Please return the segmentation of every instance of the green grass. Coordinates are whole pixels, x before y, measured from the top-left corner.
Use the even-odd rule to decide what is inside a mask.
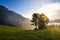
[[[49,29],[43,30],[35,30],[37,31],[31,30],[24,30],[20,28],[16,28],[7,26],[0,25],[0,40],[60,40],[60,31],[56,30],[47,30]]]

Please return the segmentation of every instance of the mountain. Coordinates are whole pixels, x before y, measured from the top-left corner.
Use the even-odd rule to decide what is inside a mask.
[[[55,20],[51,20],[50,23],[60,23],[60,19],[53,19]]]
[[[15,11],[12,11],[1,5],[0,6],[0,24],[7,25],[14,25],[12,26],[19,27],[29,29],[33,29],[33,26],[31,24],[30,19],[26,18],[19,14],[14,12]]]

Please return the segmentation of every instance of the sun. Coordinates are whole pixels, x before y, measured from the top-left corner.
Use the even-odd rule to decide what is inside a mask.
[[[53,17],[56,13],[55,12],[56,10],[60,10],[60,4],[59,3],[56,3],[52,4],[48,4],[44,6],[39,9],[38,10],[39,13],[43,13],[47,15],[49,19],[52,19],[52,15]]]

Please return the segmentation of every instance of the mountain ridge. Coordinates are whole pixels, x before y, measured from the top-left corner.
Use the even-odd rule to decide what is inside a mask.
[[[32,29],[33,27],[31,24],[30,19],[26,18],[19,14],[11,10],[10,10],[3,6],[0,6],[0,24],[9,25],[14,25],[12,26],[20,27],[28,29]]]
[[[53,19],[55,20],[51,20],[50,23],[60,23],[60,19]]]

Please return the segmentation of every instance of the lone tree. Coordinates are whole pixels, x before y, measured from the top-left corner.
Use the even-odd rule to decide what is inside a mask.
[[[39,29],[37,30],[41,29],[45,29],[47,24],[48,24],[49,20],[47,16],[43,13],[39,14],[40,13],[34,13],[31,21],[32,22],[34,23],[32,24],[36,26],[35,30],[36,30]],[[37,29],[37,27],[38,27],[38,28]]]

